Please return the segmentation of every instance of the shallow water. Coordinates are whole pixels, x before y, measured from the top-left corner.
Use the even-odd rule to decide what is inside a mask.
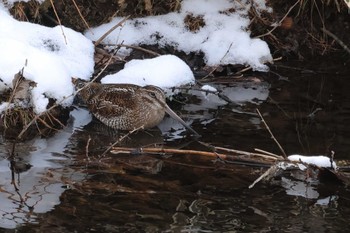
[[[308,183],[285,176],[277,178],[268,183],[259,183],[251,189],[247,188],[266,168],[225,163],[211,158],[192,155],[130,155],[124,154],[99,156],[122,135],[92,120],[88,112],[79,108],[72,113],[71,120],[66,128],[49,139],[36,138],[16,145],[16,172],[11,172],[11,164],[8,158],[13,144],[0,137],[0,231],[7,232],[294,232],[348,232],[349,226],[350,206],[349,189],[340,185],[316,182]],[[279,73],[288,77],[284,78],[271,74],[267,77],[253,78],[233,82],[225,77],[210,84],[219,87],[234,103],[228,104],[217,96],[196,91],[184,94],[188,102],[181,107],[173,106],[175,111],[203,136],[199,140],[213,145],[248,151],[258,148],[280,154],[279,149],[273,141],[254,110],[258,107],[273,133],[288,154],[329,155],[331,150],[335,151],[335,160],[349,159],[350,144],[349,137],[350,83],[347,76],[291,73],[283,71]],[[135,147],[165,143],[165,147],[184,149],[209,150],[185,133],[181,125],[167,117],[157,129],[134,134],[121,142],[122,146]]]

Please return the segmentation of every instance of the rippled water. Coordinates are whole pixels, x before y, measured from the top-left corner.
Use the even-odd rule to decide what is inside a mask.
[[[91,116],[83,109],[73,110],[71,120],[66,128],[49,139],[34,138],[30,141],[16,144],[16,172],[11,172],[11,164],[8,158],[13,144],[0,137],[0,231],[15,232],[348,232],[350,209],[349,190],[344,186],[317,182],[309,183],[286,176],[279,177],[268,183],[259,183],[252,189],[247,188],[266,168],[232,164],[211,158],[192,155],[174,155],[156,154],[132,155],[124,154],[99,156],[123,134],[107,128],[95,121],[91,122]],[[331,150],[335,151],[337,159],[349,159],[350,144],[349,137],[350,83],[345,76],[327,75],[289,75],[287,79],[274,76],[236,81],[221,79],[214,83],[235,103],[229,104],[216,96],[198,91],[192,91],[184,95],[189,102],[181,107],[172,106],[194,129],[202,134],[200,140],[214,145],[249,151],[258,148],[277,153],[281,153],[256,114],[255,109],[259,108],[271,129],[288,154],[300,153],[314,155],[322,154],[329,155]],[[167,117],[157,129],[131,135],[120,145],[131,147],[162,145],[170,148],[208,150],[188,135],[178,123]]]

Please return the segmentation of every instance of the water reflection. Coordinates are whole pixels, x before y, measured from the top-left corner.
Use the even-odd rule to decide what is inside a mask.
[[[76,182],[81,181],[85,175],[79,174],[75,171],[65,168],[67,160],[63,153],[68,142],[74,127],[78,127],[82,124],[86,124],[87,117],[76,110],[72,112],[74,121],[63,130],[57,133],[52,137],[48,139],[36,138],[30,141],[14,144],[6,141],[1,144],[0,178],[1,182],[0,203],[1,215],[0,226],[4,228],[14,228],[24,223],[36,223],[38,214],[47,212],[51,210],[60,203],[60,196],[66,189],[66,184],[64,181],[64,176],[68,176]],[[9,159],[12,153],[16,154],[14,160]]]

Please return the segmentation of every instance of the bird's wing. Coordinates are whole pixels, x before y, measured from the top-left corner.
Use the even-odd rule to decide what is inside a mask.
[[[97,112],[101,115],[107,117],[116,117],[120,116],[124,114],[128,111],[132,111],[133,108],[135,108],[136,104],[133,97],[134,93],[132,91],[124,89],[120,91],[120,88],[108,88],[101,93],[90,103],[90,107],[93,112]]]

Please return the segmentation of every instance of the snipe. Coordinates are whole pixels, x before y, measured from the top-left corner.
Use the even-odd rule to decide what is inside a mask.
[[[188,129],[198,136],[199,134],[184,122],[176,113],[172,111],[166,103],[166,98],[164,92],[158,87],[149,85],[144,87],[131,84],[102,84],[93,82],[89,83],[81,79],[72,78],[73,83],[77,89],[82,89],[78,92],[78,96],[86,103],[88,108],[96,118],[109,127],[122,130],[132,130],[139,127],[150,128],[154,127],[160,123],[164,117],[165,112],[185,126]]]

